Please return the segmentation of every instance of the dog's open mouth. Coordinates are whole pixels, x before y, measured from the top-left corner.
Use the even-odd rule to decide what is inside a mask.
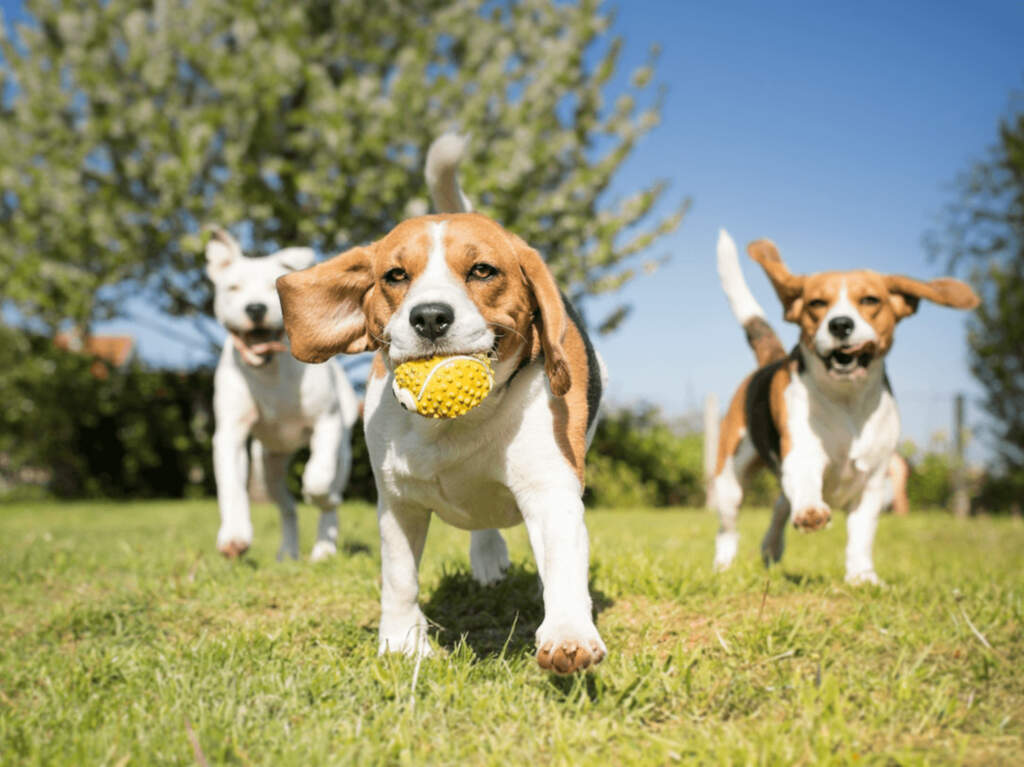
[[[851,379],[860,377],[866,374],[867,369],[875,357],[875,345],[872,341],[853,347],[844,347],[834,350],[822,358],[827,370],[832,377]]]
[[[258,367],[270,361],[275,353],[287,349],[282,341],[284,331],[283,327],[277,328],[270,328],[263,327],[239,332],[230,332],[235,346],[245,362],[250,365]]]
[[[283,335],[283,328],[257,328],[252,330],[247,331],[237,334],[247,346],[251,348],[270,343],[280,341]]]

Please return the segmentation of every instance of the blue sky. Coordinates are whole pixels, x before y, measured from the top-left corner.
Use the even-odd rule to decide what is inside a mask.
[[[717,285],[713,251],[718,228],[725,226],[741,245],[760,236],[774,239],[793,271],[865,267],[929,278],[943,273],[942,265],[928,261],[921,236],[939,224],[943,206],[953,198],[952,181],[993,143],[999,118],[1006,113],[1013,93],[1024,89],[1024,2],[1013,0],[863,2],[790,2],[633,0],[618,3],[614,32],[624,36],[623,75],[643,62],[652,42],[662,45],[657,78],[668,87],[661,124],[641,142],[610,193],[623,195],[658,177],[672,182],[664,210],[688,195],[694,206],[679,230],[659,243],[651,255],[669,254],[672,260],[654,275],[638,277],[620,294],[635,310],[618,332],[596,341],[609,366],[613,402],[650,401],[677,415],[697,407],[708,391],[725,402],[754,361]],[[967,371],[964,314],[927,305],[900,327],[888,367],[904,418],[904,433],[921,443],[950,424],[953,393],[980,394]],[[127,322],[115,322],[101,329],[136,334],[145,360],[175,364],[201,361],[200,345],[170,342],[166,336]],[[754,292],[787,342],[795,340],[795,329],[783,325],[777,301],[763,275],[746,259],[743,269]],[[6,16],[20,4],[0,0]],[[976,423],[981,411],[972,406],[968,413]]]
[[[794,272],[864,267],[922,277],[939,276],[944,266],[928,260],[921,236],[939,224],[943,206],[953,198],[952,180],[994,142],[998,120],[1007,111],[1012,93],[1024,89],[1024,2],[949,2],[656,2],[643,0],[621,4],[615,29],[626,37],[624,63],[637,64],[652,40],[663,44],[658,73],[669,89],[661,125],[642,142],[623,173],[624,188],[652,177],[669,177],[674,196],[692,195],[694,206],[679,230],[655,249],[672,255],[672,261],[653,276],[638,278],[625,291],[635,310],[621,331],[598,342],[612,374],[611,394],[618,401],[648,399],[675,413],[696,407],[708,391],[725,400],[754,361],[719,289],[713,260],[717,229],[726,226],[740,245],[759,237],[771,237]],[[888,365],[903,416],[905,434],[921,442],[950,423],[954,393],[980,394],[967,369],[964,314],[924,304],[918,314],[901,324]],[[785,325],[770,285],[753,263],[745,259],[744,270],[752,289],[786,342],[796,342],[795,327]],[[978,408],[969,409],[973,421],[982,418]]]

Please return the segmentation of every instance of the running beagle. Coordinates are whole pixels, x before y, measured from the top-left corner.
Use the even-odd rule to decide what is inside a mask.
[[[470,550],[473,576],[484,585],[500,580],[509,564],[506,543],[497,529],[525,522],[542,581],[545,617],[537,632],[537,660],[543,668],[566,674],[600,662],[607,651],[594,623],[588,584],[588,535],[583,521],[584,454],[592,436],[605,379],[604,370],[575,311],[559,291],[552,274],[536,250],[492,220],[471,212],[454,174],[463,146],[454,135],[440,138],[428,154],[427,176],[437,208],[454,212],[411,218],[371,245],[350,250],[313,268],[285,276],[277,282],[292,353],[302,361],[321,362],[336,354],[376,350],[365,398],[365,431],[379,497],[378,515],[382,550],[382,609],[378,650],[429,655],[426,620],[418,605],[418,566],[432,512],[453,526],[473,531]],[[494,389],[478,407],[455,420],[433,420],[403,409],[392,393],[393,369],[406,360],[483,352],[493,355]]]
[[[892,346],[896,323],[914,313],[921,298],[958,309],[973,309],[980,301],[969,285],[948,277],[928,282],[866,270],[827,272],[803,276],[790,274],[772,241],[758,240],[748,246],[748,254],[763,267],[783,305],[785,319],[801,327],[800,343],[788,355],[744,281],[735,244],[723,229],[719,237],[717,255],[719,276],[731,307],[755,353],[759,369],[743,381],[732,400],[721,427],[716,472],[710,486],[709,503],[718,510],[720,521],[714,564],[720,570],[730,565],[737,551],[736,517],[743,495],[742,481],[756,465],[765,465],[779,476],[782,491],[760,551],[766,565],[782,558],[786,520],[804,531],[818,530],[830,523],[832,506],[847,508],[846,581],[879,583],[872,561],[872,548],[878,516],[889,495],[888,470],[900,434],[899,414],[886,376],[884,358]]]

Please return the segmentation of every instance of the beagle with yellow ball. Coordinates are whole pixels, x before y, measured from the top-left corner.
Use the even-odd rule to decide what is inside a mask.
[[[896,323],[914,313],[921,299],[960,309],[973,309],[980,301],[968,284],[946,277],[927,282],[865,270],[827,272],[803,276],[789,273],[772,241],[759,240],[748,245],[748,254],[764,269],[783,305],[785,319],[800,326],[800,341],[788,355],[744,281],[735,244],[723,229],[718,242],[718,271],[727,298],[755,353],[759,369],[743,381],[732,400],[721,427],[716,471],[708,499],[720,515],[720,530],[716,538],[715,567],[721,569],[730,566],[738,547],[736,520],[743,493],[742,482],[755,466],[765,465],[779,476],[782,491],[761,548],[765,565],[782,558],[786,521],[807,532],[829,524],[833,507],[847,508],[846,581],[878,583],[871,552],[879,513],[889,497],[888,469],[899,438],[900,424],[897,408],[886,376],[884,360],[892,345]]]
[[[454,174],[462,149],[461,139],[450,135],[436,141],[427,158],[427,176],[437,208],[451,212],[408,219],[379,240],[277,281],[292,353],[305,362],[321,362],[336,354],[376,350],[365,399],[365,431],[379,498],[378,514],[382,552],[382,606],[379,651],[428,655],[427,622],[418,604],[418,567],[432,513],[454,526],[473,531],[470,551],[473,576],[484,585],[500,579],[509,565],[506,543],[497,529],[525,523],[542,582],[545,617],[537,631],[537,659],[542,667],[566,674],[599,663],[607,651],[594,623],[588,584],[588,540],[582,500],[585,451],[594,431],[605,371],[570,303],[560,294],[553,277],[537,250],[490,219],[471,212]],[[432,378],[436,358],[457,358],[460,366]]]

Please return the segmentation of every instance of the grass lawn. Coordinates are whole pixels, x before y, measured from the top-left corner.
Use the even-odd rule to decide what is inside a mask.
[[[812,535],[791,535],[783,565],[766,573],[755,554],[768,514],[745,511],[739,563],[723,576],[710,573],[715,522],[706,511],[590,512],[592,593],[609,656],[596,672],[568,679],[549,676],[534,664],[532,635],[542,616],[535,570],[522,527],[508,532],[514,568],[506,583],[483,590],[468,575],[468,535],[434,521],[424,558],[421,598],[442,652],[419,667],[404,658],[376,658],[379,560],[374,510],[351,504],[342,510],[344,551],[330,563],[276,563],[277,514],[269,505],[255,508],[256,546],[240,564],[223,561],[213,549],[218,516],[214,501],[11,505],[0,507],[0,760],[5,764],[452,764],[609,764],[693,762],[716,764],[927,763],[1024,764],[1024,525],[1004,518],[958,522],[937,513],[881,520],[876,551],[877,570],[889,587],[848,588],[842,581],[843,525]],[[308,507],[301,516],[307,557],[316,517]]]

